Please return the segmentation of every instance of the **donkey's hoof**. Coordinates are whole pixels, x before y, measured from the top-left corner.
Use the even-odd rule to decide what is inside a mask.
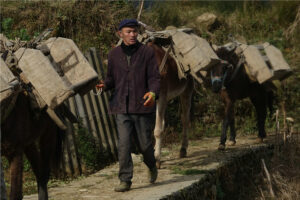
[[[187,156],[187,152],[186,149],[182,148],[180,149],[180,153],[179,157],[181,158],[185,158]]]
[[[223,144],[219,144],[218,150],[223,151],[225,150],[225,145]]]
[[[231,141],[231,139],[228,143],[229,146],[235,146],[236,142],[237,141]]]
[[[264,141],[264,139],[260,137],[259,136],[256,140],[257,145],[258,144],[262,144]]]
[[[160,169],[161,165],[161,161],[159,159],[158,161],[157,159],[156,164],[157,169]]]

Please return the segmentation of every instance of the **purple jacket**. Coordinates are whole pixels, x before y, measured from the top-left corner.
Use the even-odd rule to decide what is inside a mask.
[[[108,56],[108,65],[107,74],[106,78],[104,82],[106,87],[105,90],[115,89],[110,101],[110,114],[118,114],[129,113],[133,114],[144,113],[150,113],[155,112],[156,106],[146,107],[143,105],[144,101],[143,97],[146,93],[150,91],[155,93],[158,98],[160,87],[160,76],[157,62],[155,56],[154,50],[152,48],[145,45],[141,45],[137,50],[131,57],[130,62],[130,67],[128,64],[127,57],[120,46],[113,48],[110,52]]]

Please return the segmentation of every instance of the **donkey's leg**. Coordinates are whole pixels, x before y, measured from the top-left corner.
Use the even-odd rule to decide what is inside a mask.
[[[33,171],[36,177],[37,184],[37,188],[39,192],[40,184],[40,165],[39,161],[40,159],[40,155],[36,146],[34,142],[33,144],[26,147],[25,150],[25,154],[27,158],[31,165]]]
[[[38,169],[39,174],[37,182],[38,182],[38,199],[41,200],[48,200],[48,194],[47,185],[49,180],[50,174],[51,160],[53,160],[53,158],[56,146],[57,128],[56,126],[51,120],[48,116],[41,116],[42,119],[40,123],[41,123],[43,128],[36,131],[38,131],[42,132],[38,135],[42,135],[41,136],[39,140],[39,149],[40,147],[38,164],[39,170]]]
[[[232,146],[236,144],[236,139],[235,141],[236,135],[235,124],[234,109],[234,103],[232,103],[232,107],[230,112],[230,116],[228,116],[229,120],[230,132],[230,136],[229,145]]]
[[[225,115],[222,125],[222,129],[220,141],[219,148],[219,150],[223,150],[225,149],[225,145],[227,138],[227,131],[229,123],[227,122],[229,121],[227,116]]]
[[[182,136],[182,142],[179,157],[180,155],[180,158],[186,157],[187,153],[188,143],[188,134],[190,126],[190,113],[192,97],[194,86],[193,80],[189,78],[189,82],[188,82],[185,90],[184,91],[180,96],[181,107],[182,109],[181,115],[181,119],[183,127]]]
[[[266,137],[265,126],[265,122],[267,114],[267,107],[265,98],[264,94],[261,94],[261,95],[253,97],[250,98],[256,110],[257,125],[258,131],[258,136],[259,140],[257,141],[261,142],[264,140],[262,139]]]
[[[225,113],[223,122],[222,126],[222,130],[221,134],[220,143],[218,148],[219,150],[223,150],[225,149],[225,145],[227,138],[227,130],[230,123],[234,123],[233,116],[234,118],[234,101],[231,99],[226,91],[222,90],[221,95],[222,98],[225,105]]]
[[[11,185],[10,195],[10,199],[13,200],[21,200],[22,198],[22,187],[23,169],[23,154],[22,152],[18,152],[8,158],[10,166]]]
[[[155,152],[156,164],[157,168],[160,168],[161,163],[160,158],[161,160],[161,136],[164,129],[164,120],[165,112],[167,105],[167,101],[165,96],[160,96],[160,97],[157,103],[156,115],[156,119],[154,131],[155,141]]]
[[[56,131],[57,131],[56,127],[52,122],[48,124],[52,124],[52,126],[46,128],[48,129],[43,131],[45,131],[43,135],[40,139],[40,145],[39,143],[40,149],[40,162],[41,170],[40,168],[39,193],[39,200],[47,200],[48,198],[48,194],[47,185],[49,180],[50,174],[51,160],[53,160],[56,144]]]

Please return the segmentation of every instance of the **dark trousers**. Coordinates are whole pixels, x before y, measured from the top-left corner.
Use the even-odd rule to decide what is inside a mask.
[[[119,170],[119,178],[121,181],[130,182],[133,176],[133,164],[131,154],[132,146],[132,142],[133,138],[136,138],[135,141],[144,158],[143,160],[149,169],[155,168],[155,163],[154,150],[151,138],[152,133],[154,128],[155,118],[155,113],[150,114],[117,114],[116,119],[118,131],[118,148]]]

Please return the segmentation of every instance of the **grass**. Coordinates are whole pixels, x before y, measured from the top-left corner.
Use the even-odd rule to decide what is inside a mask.
[[[161,154],[162,157],[166,157],[170,155],[170,152],[168,151],[162,151]]]
[[[270,185],[267,179],[266,175],[263,171],[255,177],[253,177],[253,182],[244,189],[244,193],[245,200],[256,199],[274,199],[291,200],[300,198],[300,144],[299,131],[298,135],[288,140],[285,145],[279,147],[277,152],[276,150],[271,160],[267,165],[267,170],[269,171],[271,183],[275,196],[276,197],[272,197],[269,189]]]

